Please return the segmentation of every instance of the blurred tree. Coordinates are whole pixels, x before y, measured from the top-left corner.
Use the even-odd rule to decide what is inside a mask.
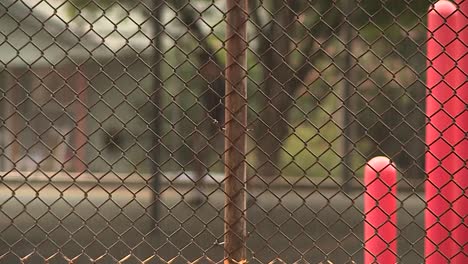
[[[381,95],[371,99],[371,103],[366,103],[363,107],[372,108],[387,105],[379,117],[384,124],[396,124],[392,127],[374,125],[362,128],[363,133],[353,140],[352,134],[355,128],[342,131],[354,142],[345,142],[345,166],[353,170],[344,179],[349,179],[361,165],[350,166],[357,157],[350,152],[360,153],[360,149],[350,150],[363,135],[376,136],[369,141],[375,143],[374,148],[395,160],[401,160],[400,164],[416,163],[420,164],[424,146],[417,133],[421,132],[424,115],[416,114],[406,122],[403,108],[416,110],[413,112],[423,113],[424,109],[420,95],[424,93],[425,89],[420,80],[424,75],[419,66],[425,64],[420,47],[424,42],[424,26],[418,27],[431,1],[427,0],[404,1],[400,0],[390,2],[369,0],[355,1],[347,0],[327,1],[323,0],[309,1],[259,1],[251,0],[250,5],[251,18],[257,31],[253,36],[254,43],[252,52],[257,58],[264,76],[257,81],[260,90],[257,94],[260,104],[256,111],[257,118],[254,126],[259,153],[258,174],[266,176],[275,176],[281,173],[280,157],[285,139],[289,136],[288,132],[292,126],[288,114],[296,105],[296,100],[305,94],[298,91],[305,90],[313,94],[336,94],[334,84],[318,86],[313,83],[318,79],[325,80],[329,79],[329,69],[335,69],[332,74],[343,76],[345,87],[343,105],[348,112],[344,119],[345,126],[365,123],[369,116],[359,114],[359,103],[366,100],[366,92],[362,90],[366,83],[373,85],[371,89]],[[362,55],[354,55],[349,48],[351,42],[355,42],[364,50]],[[316,96],[316,100],[309,100],[310,108],[317,108],[323,97]],[[404,150],[409,138],[414,138],[415,145],[408,147],[409,157]],[[411,98],[415,93],[419,99],[401,100],[403,93],[408,93]],[[414,35],[414,31],[423,33]],[[377,56],[378,60],[371,60]]]
[[[219,54],[221,48],[216,49],[214,45],[209,41],[212,36],[214,30],[214,26],[209,25],[208,33],[204,32],[203,25],[207,24],[202,12],[198,12],[191,1],[183,0],[170,1],[173,9],[177,11],[180,20],[184,26],[195,40],[197,47],[194,48],[194,53],[198,67],[196,74],[199,75],[201,89],[199,97],[207,116],[202,117],[200,121],[195,123],[194,130],[191,139],[191,147],[193,154],[194,181],[200,188],[203,183],[203,176],[210,170],[209,156],[214,156],[207,149],[214,148],[223,139],[219,137],[224,118],[224,104],[223,102],[225,93],[224,64],[221,60]],[[200,204],[203,200],[203,196],[198,194],[191,200],[196,204]],[[212,2],[210,1],[200,1],[203,2]]]
[[[258,96],[260,101],[254,126],[258,148],[258,174],[267,177],[278,176],[282,168],[278,167],[281,155],[283,141],[287,138],[290,125],[288,121],[288,112],[294,104],[297,97],[302,95],[295,93],[301,88],[308,90],[311,85],[310,74],[315,70],[316,62],[327,56],[324,45],[332,44],[331,38],[335,36],[333,32],[344,18],[332,1],[314,1],[314,6],[306,1],[257,1],[249,1],[253,24],[257,32],[254,37],[257,42],[256,49],[252,51],[258,59],[263,72],[263,77],[260,82]],[[318,105],[320,100],[310,101]],[[317,89],[325,89],[324,86]]]

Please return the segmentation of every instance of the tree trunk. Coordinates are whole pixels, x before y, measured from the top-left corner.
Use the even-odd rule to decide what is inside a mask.
[[[209,171],[208,164],[211,157],[216,155],[210,155],[207,146],[217,149],[223,144],[223,136],[220,127],[224,120],[224,108],[225,82],[223,74],[224,68],[221,61],[216,55],[216,51],[209,43],[200,25],[200,15],[198,15],[189,8],[185,8],[188,2],[184,0],[182,1],[174,1],[170,3],[178,10],[180,10],[180,18],[190,32],[198,41],[201,47],[196,54],[199,67],[199,73],[204,80],[200,100],[203,106],[206,110],[205,116],[208,122],[203,121],[196,127],[196,131],[191,141],[191,147],[193,150],[193,169],[195,185],[197,187],[194,191],[196,195],[189,201],[195,205],[201,204],[205,199],[201,190],[204,186],[203,178]],[[219,148],[219,154],[223,150]]]
[[[206,87],[203,87],[204,91],[200,99],[207,110],[210,117],[220,123],[222,123],[224,118],[224,106],[222,102],[225,92],[225,83],[223,75],[224,67],[219,59],[216,55],[215,49],[211,46],[202,30],[200,25],[201,17],[190,9],[186,7],[188,3],[186,0],[176,0],[171,2],[171,5],[175,7],[180,13],[180,19],[191,33],[197,40],[201,47],[196,54],[198,58],[198,63],[200,67],[199,73],[206,81]]]
[[[288,62],[288,54],[290,50],[291,41],[287,34],[292,30],[294,15],[285,1],[273,1],[273,11],[277,16],[277,20],[273,20],[264,43],[260,44],[261,47],[265,45],[265,50],[259,52],[263,55],[260,57],[263,67],[264,83],[262,89],[264,96],[261,109],[259,115],[259,121],[255,127],[257,138],[257,144],[259,148],[258,155],[258,163],[257,167],[259,176],[266,178],[274,178],[280,174],[282,168],[278,166],[282,153],[281,148],[284,141],[288,134],[288,109],[293,103],[293,96],[292,92],[298,87],[289,87],[290,78],[295,74],[291,69],[292,65]]]

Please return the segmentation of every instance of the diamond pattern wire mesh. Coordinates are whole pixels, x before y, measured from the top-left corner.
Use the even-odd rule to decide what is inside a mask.
[[[225,55],[226,1],[188,0],[161,1],[109,0],[0,0],[1,114],[0,263],[221,263],[224,258],[224,141]],[[433,2],[428,0],[361,1],[259,1],[249,0],[247,68],[248,79],[247,176],[247,258],[250,263],[363,263],[364,187],[363,172],[366,162],[374,156],[386,155],[397,165],[398,263],[424,262],[424,212],[426,205],[424,194],[424,158],[426,154],[425,129],[427,11]],[[466,190],[460,185],[463,200]]]

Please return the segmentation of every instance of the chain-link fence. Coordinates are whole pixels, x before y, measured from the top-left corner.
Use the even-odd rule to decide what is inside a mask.
[[[381,256],[399,263],[468,263],[467,194],[467,60],[466,56],[468,1],[396,0],[298,0],[170,0],[0,0],[0,81],[1,85],[0,170],[0,263],[221,263],[230,258],[256,263],[360,263],[383,262]],[[363,176],[368,161],[377,156],[388,156],[398,175],[394,181],[372,189]],[[381,226],[373,226],[372,210],[381,210]],[[384,191],[385,199],[372,194],[370,190]],[[365,173],[382,172],[370,164]],[[380,228],[390,225],[389,233],[380,233]]]

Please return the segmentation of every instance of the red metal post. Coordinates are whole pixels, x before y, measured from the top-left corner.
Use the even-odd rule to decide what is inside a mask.
[[[458,36],[459,40],[456,44],[460,45],[457,56],[458,73],[457,96],[460,105],[456,108],[461,113],[457,113],[456,121],[458,130],[457,137],[460,141],[455,146],[455,152],[457,156],[455,160],[454,168],[456,171],[454,175],[455,190],[454,193],[454,211],[456,216],[454,226],[453,237],[455,241],[455,255],[452,262],[457,264],[468,263],[468,167],[466,163],[468,159],[468,139],[466,136],[468,132],[468,112],[466,108],[468,104],[468,52],[468,0],[457,0],[459,11],[456,17]]]
[[[457,249],[452,233],[455,228],[457,217],[453,209],[457,189],[454,183],[454,176],[457,170],[455,165],[458,159],[454,148],[464,136],[460,134],[456,121],[462,105],[456,95],[459,79],[459,71],[457,67],[457,59],[459,46],[456,22],[457,13],[455,5],[448,1],[439,1],[430,8],[428,16],[427,69],[427,86],[426,113],[428,120],[426,127],[426,142],[428,149],[426,153],[426,170],[428,178],[425,185],[427,205],[425,216],[426,232],[425,249],[426,263],[431,264],[450,263],[453,258]]]
[[[364,178],[366,189],[364,196],[364,210],[365,214],[364,231],[365,251],[364,256],[365,264],[375,263],[384,264],[392,264],[397,263],[397,217],[396,178],[396,169],[392,162],[386,157],[375,157],[369,161],[365,168]]]

